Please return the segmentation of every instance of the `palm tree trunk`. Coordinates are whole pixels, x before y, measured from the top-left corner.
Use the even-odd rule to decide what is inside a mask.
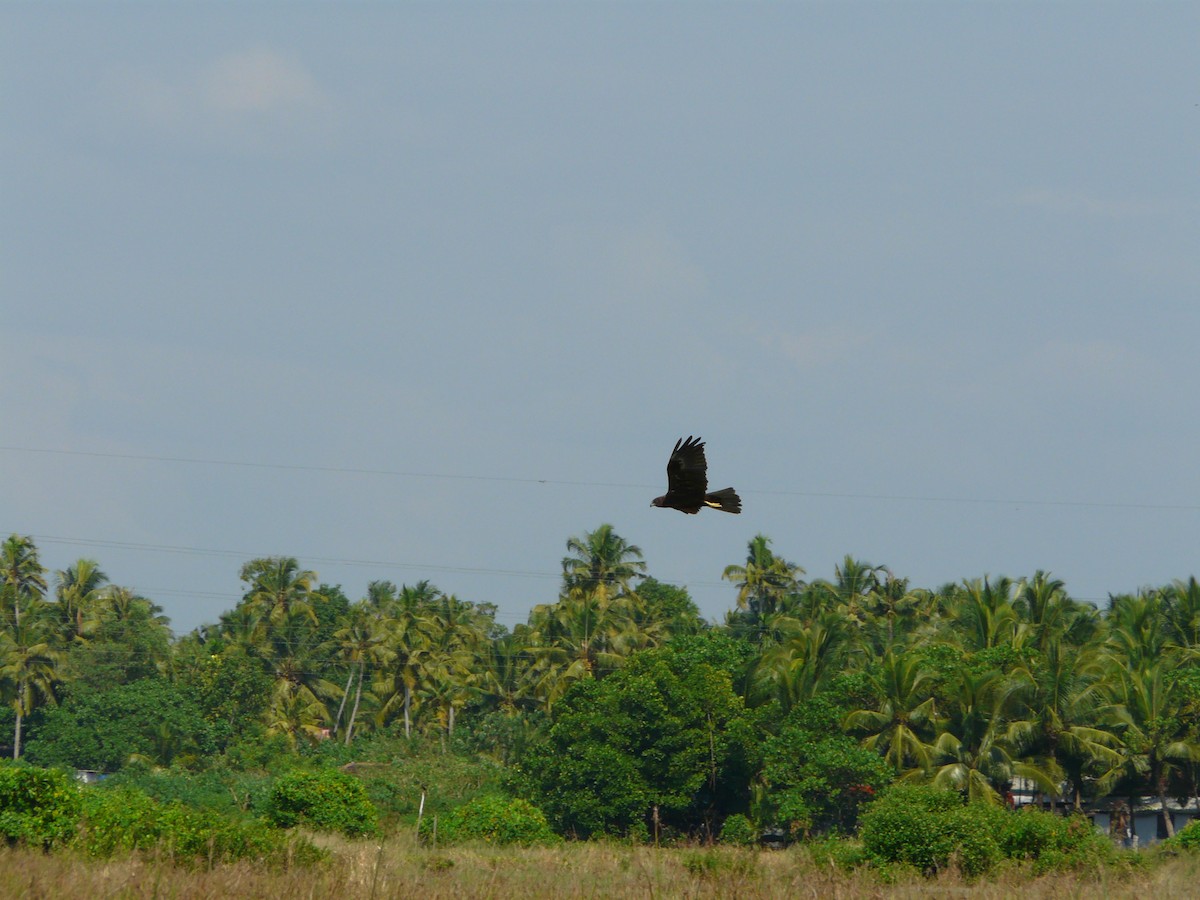
[[[343,697],[338,710],[332,732],[332,736],[336,738],[345,706],[348,696],[351,683],[354,675],[352,667],[343,692]]]
[[[1159,778],[1157,786],[1162,818],[1168,839],[1174,837],[1175,833],[1172,817],[1167,807],[1166,788],[1166,778]]]
[[[403,706],[404,714],[405,733],[406,739],[411,738],[411,689],[407,682],[405,682],[404,689],[404,702]]]
[[[14,740],[13,759],[16,760],[20,757],[22,726],[22,711],[18,704],[15,715],[15,733]]]
[[[357,686],[355,703],[352,710],[351,717],[346,730],[345,745],[349,745],[356,720],[357,713],[359,709],[362,689],[363,677],[365,666],[365,662],[360,662],[359,676]]]

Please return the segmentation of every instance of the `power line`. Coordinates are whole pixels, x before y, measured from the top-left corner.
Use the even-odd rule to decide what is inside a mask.
[[[354,467],[307,465],[229,460],[194,457],[120,453],[11,446],[0,446],[1,452],[59,455],[147,462],[175,463],[243,468],[407,478],[482,481],[525,484],[633,489],[659,489],[658,484],[573,480],[511,476],[425,472]],[[739,489],[740,493],[763,496],[782,496],[891,502],[1111,509],[1130,509],[1172,511],[1200,511],[1200,503],[1163,503],[1025,498],[964,497],[914,494],[883,494],[873,493],[751,488]]]

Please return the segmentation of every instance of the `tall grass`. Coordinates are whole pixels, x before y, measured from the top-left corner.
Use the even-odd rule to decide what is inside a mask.
[[[558,898],[821,898],[984,898],[1127,898],[1192,896],[1200,879],[1200,855],[1181,856],[1123,874],[1103,874],[1095,878],[1064,874],[1034,878],[1012,871],[985,882],[969,883],[951,872],[931,881],[915,876],[888,886],[866,872],[847,873],[813,861],[805,851],[762,852],[720,848],[659,849],[596,843],[568,844],[554,848],[509,849],[480,846],[433,849],[417,845],[411,836],[391,837],[383,844],[326,837],[313,838],[331,851],[333,860],[322,867],[271,872],[247,863],[219,865],[207,870],[186,870],[146,855],[99,862],[69,853],[46,854],[22,849],[0,850],[0,897],[60,898],[65,897],[162,898],[290,898],[447,898],[553,897]]]

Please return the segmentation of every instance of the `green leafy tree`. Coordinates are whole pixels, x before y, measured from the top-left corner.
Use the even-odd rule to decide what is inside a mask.
[[[213,752],[217,747],[212,729],[189,694],[162,678],[148,678],[102,691],[85,691],[68,696],[61,705],[47,712],[35,738],[29,742],[27,754],[30,761],[44,766],[61,766],[110,772],[118,771],[134,756],[161,765]]]
[[[793,833],[811,834],[834,830],[852,834],[860,809],[894,780],[895,772],[879,754],[862,746],[838,730],[842,711],[821,696],[791,710],[776,734],[768,739],[763,750],[763,782],[767,790],[762,802],[763,812],[788,825]]]
[[[561,831],[580,835],[624,833],[660,823],[686,831],[704,830],[712,836],[716,820],[746,801],[746,769],[754,732],[726,671],[677,657],[667,649],[632,655],[624,667],[602,680],[577,681],[557,708],[554,723],[546,740],[526,754],[518,766],[518,783]]]
[[[82,627],[87,640],[76,641],[67,651],[65,679],[73,683],[101,689],[165,673],[170,664],[172,635],[166,618],[157,604],[127,588],[108,584],[95,593]]]

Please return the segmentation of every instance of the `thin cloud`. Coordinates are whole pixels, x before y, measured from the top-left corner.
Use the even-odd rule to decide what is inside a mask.
[[[115,121],[126,128],[132,122],[169,136],[182,137],[190,141],[215,144],[228,149],[262,149],[269,146],[292,147],[299,133],[314,137],[324,133],[334,106],[331,96],[298,60],[269,47],[257,47],[225,55],[173,78],[138,68],[125,67],[109,71],[101,86],[101,110],[117,113]]]
[[[256,114],[321,107],[327,102],[324,94],[308,71],[296,61],[268,48],[257,48],[220,58],[203,69],[195,80],[196,93],[203,105],[216,112],[242,114]]]

